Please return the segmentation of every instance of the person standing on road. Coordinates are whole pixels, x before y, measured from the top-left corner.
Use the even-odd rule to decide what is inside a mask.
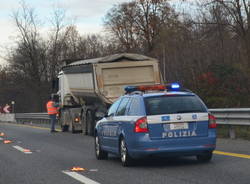
[[[59,105],[55,102],[53,95],[52,95],[46,105],[47,109],[47,112],[50,118],[51,126],[51,132],[58,132],[55,130],[56,118],[56,117],[58,113],[58,109]]]

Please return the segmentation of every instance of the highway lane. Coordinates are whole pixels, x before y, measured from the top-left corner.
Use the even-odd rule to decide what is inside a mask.
[[[250,184],[250,159],[215,154],[211,163],[198,163],[194,157],[171,159],[151,159],[138,161],[135,166],[128,168],[122,167],[118,158],[112,156],[107,160],[97,161],[94,154],[94,146],[93,138],[79,134],[63,133],[50,133],[48,129],[41,129],[4,123],[0,123],[0,131],[6,134],[4,140],[10,139],[13,143],[5,144],[0,140],[0,184],[14,184],[18,183],[33,184],[50,184],[54,183],[71,184],[81,183],[65,173],[75,166],[83,167],[85,171],[79,173],[78,177],[85,176],[85,183],[91,183],[86,178],[99,183],[106,184],[116,183],[119,184],[137,183],[150,184],[173,183],[178,184],[195,183],[200,184],[221,183]],[[246,155],[250,155],[250,141],[236,140],[218,139],[217,150],[225,152],[238,153]],[[12,146],[18,146],[22,148],[30,150],[31,154],[26,154]]]

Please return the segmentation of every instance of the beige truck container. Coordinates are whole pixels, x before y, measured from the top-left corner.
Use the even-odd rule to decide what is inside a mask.
[[[96,59],[84,60],[74,62],[62,68],[62,70],[59,75],[59,90],[58,92],[62,109],[60,117],[64,117],[62,121],[62,127],[64,131],[65,126],[70,127],[71,131],[79,129],[88,134],[93,134],[95,117],[96,112],[105,112],[110,105],[120,96],[124,94],[124,86],[139,85],[157,84],[161,83],[161,77],[159,69],[159,65],[157,60],[143,55],[124,53],[126,54],[118,54]],[[77,118],[77,113],[80,120],[78,124],[73,121]]]

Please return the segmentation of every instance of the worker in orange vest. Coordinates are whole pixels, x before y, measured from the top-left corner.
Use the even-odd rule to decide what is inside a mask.
[[[50,118],[51,126],[51,132],[58,132],[55,130],[56,118],[57,114],[59,113],[58,110],[59,105],[55,102],[54,97],[55,96],[51,95],[50,99],[47,103],[46,105],[47,109],[47,112]]]

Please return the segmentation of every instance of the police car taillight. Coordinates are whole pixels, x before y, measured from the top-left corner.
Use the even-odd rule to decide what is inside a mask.
[[[209,128],[216,128],[217,127],[216,120],[215,116],[214,116],[210,114],[208,115],[209,119]]]
[[[134,132],[139,133],[145,133],[149,132],[148,128],[147,119],[146,117],[143,117],[139,119],[135,122],[135,125]]]

